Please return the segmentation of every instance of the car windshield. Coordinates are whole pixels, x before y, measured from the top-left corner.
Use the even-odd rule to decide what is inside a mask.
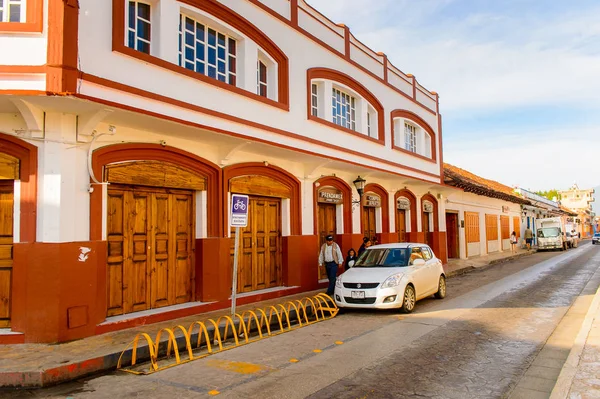
[[[408,266],[411,259],[411,248],[381,248],[377,249],[370,249],[364,252],[356,262],[353,268],[380,267],[404,267]]]
[[[600,238],[600,233],[596,233],[595,232],[594,237],[596,237]]]
[[[558,237],[559,235],[559,228],[557,227],[552,227],[550,228],[546,228],[538,229],[538,238],[543,238]]]

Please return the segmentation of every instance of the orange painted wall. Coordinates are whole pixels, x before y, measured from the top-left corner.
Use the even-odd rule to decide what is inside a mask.
[[[95,242],[49,243],[19,243],[14,245],[14,249],[12,330],[24,333],[26,342],[42,342],[46,343],[63,342],[93,335],[97,324],[104,320],[106,309],[105,299],[101,302],[97,301],[101,287],[99,283],[99,269],[105,270],[107,249],[106,242]],[[84,261],[80,261],[80,247],[86,247],[91,249]],[[107,296],[104,289],[103,297]]]
[[[196,299],[203,302],[221,301],[228,300],[231,294],[232,276],[232,272],[230,264],[230,258],[231,238],[206,238],[206,239],[196,239],[196,282]]]

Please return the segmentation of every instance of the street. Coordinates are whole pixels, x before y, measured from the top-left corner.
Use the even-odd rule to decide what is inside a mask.
[[[399,398],[419,397],[442,398],[489,398],[518,397],[521,384],[538,387],[536,397],[547,397],[569,352],[569,343],[577,334],[579,318],[564,317],[579,295],[594,295],[600,283],[600,246],[592,246],[589,241],[567,252],[544,252],[477,270],[448,280],[448,295],[445,300],[426,299],[418,302],[414,313],[409,315],[385,311],[347,311],[333,319],[147,376],[138,376],[117,372],[47,389],[0,393],[1,397],[34,398],[117,398],[121,397],[178,398],[217,396],[227,398]],[[549,340],[562,321],[568,322],[566,333]]]

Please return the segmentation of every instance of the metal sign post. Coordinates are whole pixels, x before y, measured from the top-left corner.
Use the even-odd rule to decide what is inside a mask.
[[[231,302],[231,313],[233,317],[236,312],[237,279],[239,246],[240,236],[240,227],[246,227],[248,220],[249,197],[246,195],[232,194],[231,198],[230,227],[236,227],[235,233],[234,254],[233,274]]]

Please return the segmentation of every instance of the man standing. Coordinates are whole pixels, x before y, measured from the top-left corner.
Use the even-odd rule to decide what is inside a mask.
[[[530,250],[531,248],[532,243],[533,239],[533,235],[532,230],[528,227],[527,227],[524,233],[524,237],[526,242],[527,249]]]
[[[333,240],[333,236],[329,234],[326,238],[326,243],[322,245],[319,256],[319,261],[318,259],[319,266],[325,265],[327,275],[329,282],[328,288],[326,293],[331,296],[334,292],[338,267],[341,268],[343,261],[343,256],[340,247]]]

